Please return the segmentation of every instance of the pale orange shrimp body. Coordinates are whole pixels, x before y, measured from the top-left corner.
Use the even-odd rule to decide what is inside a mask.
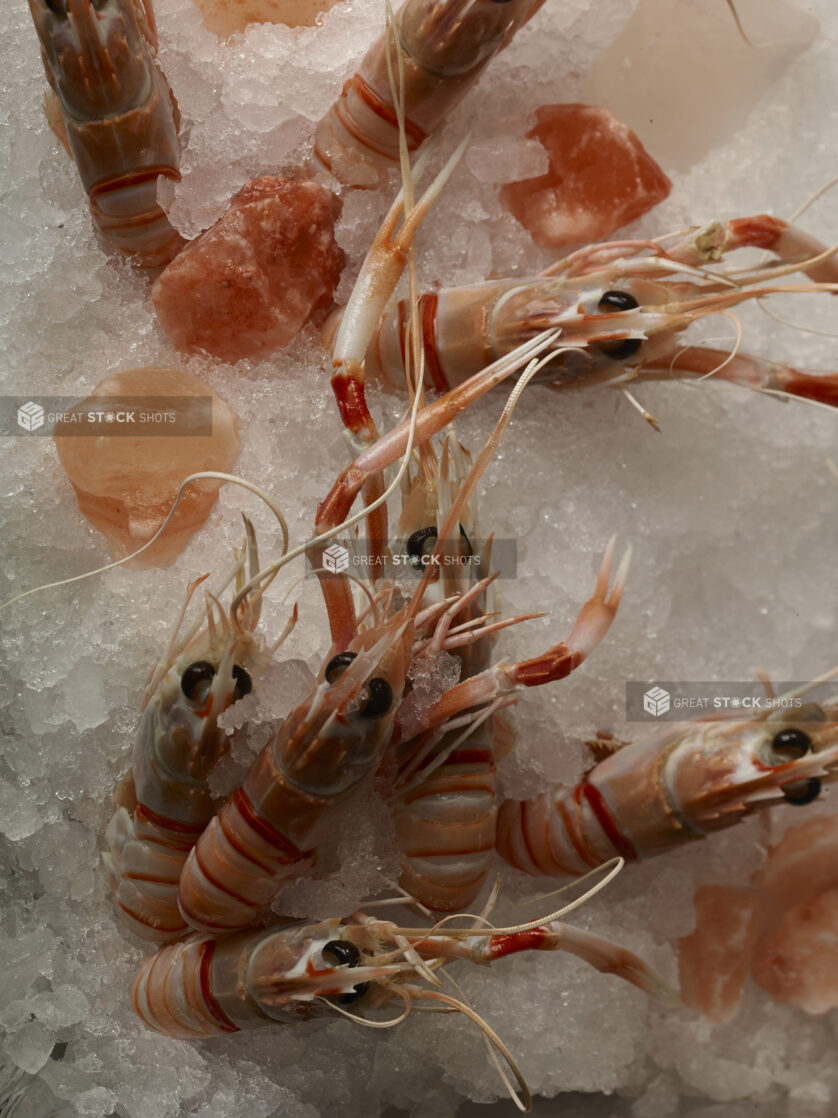
[[[145,1025],[168,1036],[195,1039],[277,1024],[294,1024],[315,1018],[344,1016],[364,1021],[369,1011],[390,1005],[402,1010],[416,1000],[429,999],[463,1011],[463,1002],[417,984],[424,974],[458,958],[486,966],[505,956],[530,950],[569,951],[603,972],[615,974],[651,994],[664,993],[662,983],[638,956],[602,937],[557,921],[518,932],[480,932],[408,929],[358,913],[344,921],[333,919],[318,924],[251,930],[217,940],[199,934],[162,949],[145,963],[134,984],[132,1004]]]
[[[218,812],[190,854],[180,878],[179,901],[182,916],[193,928],[214,933],[243,929],[263,919],[282,883],[310,857],[323,835],[348,808],[352,796],[376,770],[387,747],[404,686],[413,640],[413,618],[398,615],[385,625],[359,634],[346,651],[334,655],[324,664],[312,696],[292,712],[249,769],[241,785]]]
[[[402,862],[401,886],[428,909],[465,911],[482,888],[494,858],[495,830],[498,807],[494,716],[490,716],[465,737],[459,729],[430,733],[408,743],[399,751],[407,760],[407,773],[402,769],[391,805]],[[405,500],[399,523],[400,539],[394,550],[419,564],[435,557],[441,561],[439,578],[427,589],[462,597],[480,577],[491,572],[491,542],[479,540],[480,530],[474,498],[459,510],[458,536],[444,549],[435,548],[442,526],[470,469],[470,457],[450,435],[446,440],[438,471],[428,485],[419,471]],[[498,612],[494,581],[464,605],[457,603],[455,619],[465,643],[453,650],[461,679],[480,673],[490,665],[494,626],[479,626],[477,622]],[[421,677],[425,661],[429,672],[440,649],[432,644],[417,656],[411,673]],[[410,696],[401,713],[402,725],[407,721]],[[465,641],[469,631],[478,639]]]
[[[184,243],[157,201],[157,182],[159,175],[179,182],[180,148],[177,132],[177,111],[170,88],[155,61],[157,42],[151,0],[28,0],[41,43],[44,66],[53,92],[47,103],[47,118],[78,167],[98,236],[105,251],[118,253],[139,268],[154,269],[167,265]]]
[[[838,779],[838,711],[809,704],[798,710],[779,711],[750,721],[720,721],[681,726],[645,744],[625,745],[594,767],[577,787],[553,789],[529,801],[507,800],[500,809],[497,849],[506,861],[526,873],[576,877],[618,855],[627,860],[645,859],[732,826],[754,812],[785,802],[804,805],[818,798],[822,783]]]
[[[779,219],[763,215],[707,225],[668,247],[666,241],[606,243],[576,251],[539,277],[494,281],[422,295],[419,304],[427,384],[442,393],[549,327],[559,329],[562,352],[539,377],[567,389],[685,374],[703,376],[719,367],[719,376],[751,387],[782,391],[834,403],[838,397],[835,377],[810,375],[741,356],[723,364],[728,355],[692,346],[679,351],[681,333],[694,321],[774,291],[838,290],[838,260],[808,235]],[[385,315],[365,355],[367,375],[396,388],[403,380],[402,332],[406,306],[399,302]],[[728,252],[747,247],[769,250],[784,264],[727,273],[716,265]],[[808,285],[780,285],[775,280],[800,269],[813,281]]]
[[[395,14],[393,27],[377,39],[316,130],[315,155],[341,182],[356,187],[376,187],[388,169],[399,164],[399,126],[388,69],[388,51],[397,83],[403,74],[404,129],[408,150],[416,151],[467,93],[494,56],[509,43],[516,31],[539,9],[544,0],[408,0]],[[404,59],[400,73],[396,50],[396,36]]]
[[[173,646],[150,679],[133,753],[131,772],[114,795],[115,812],[106,831],[110,850],[104,857],[111,879],[116,911],[125,924],[141,938],[161,942],[177,938],[188,930],[178,910],[177,898],[180,875],[188,854],[219,806],[209,790],[209,779],[215,765],[228,749],[231,740],[217,723],[221,714],[251,690],[253,678],[263,674],[273,654],[252,631],[258,619],[257,601],[251,602],[243,618],[227,616],[221,606],[211,598],[207,602],[207,624],[195,636]]]

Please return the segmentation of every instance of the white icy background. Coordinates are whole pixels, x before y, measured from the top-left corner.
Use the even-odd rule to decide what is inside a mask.
[[[50,1091],[81,1116],[216,1118],[377,1113],[454,1114],[465,1098],[489,1102],[502,1092],[477,1033],[460,1018],[417,1016],[390,1034],[375,1034],[342,1021],[189,1045],[143,1031],[129,1009],[129,986],[143,953],[112,916],[100,855],[111,790],[127,766],[144,676],[163,647],[188,580],[227,566],[244,507],[259,521],[264,556],[274,554],[279,537],[254,499],[228,486],[208,523],[169,571],[121,571],[28,599],[5,614],[0,793],[4,897],[0,917],[0,1023],[7,1032],[5,1061],[42,1080],[16,1113],[45,1114]],[[521,795],[582,773],[584,738],[597,728],[637,735],[621,723],[626,678],[748,679],[760,665],[777,678],[806,678],[834,665],[838,487],[824,460],[835,449],[838,415],[723,388],[668,385],[637,389],[664,429],[658,436],[615,394],[559,397],[540,387],[527,392],[485,481],[481,503],[484,529],[520,539],[520,579],[504,588],[508,609],[550,608],[551,618],[503,636],[502,654],[525,655],[562,636],[591,587],[604,543],[615,530],[636,548],[630,583],[617,623],[596,656],[567,682],[521,699],[518,752],[502,768],[507,790]],[[639,992],[564,957],[506,959],[489,972],[459,971],[469,995],[513,1049],[535,1092],[590,1092],[540,1104],[543,1113],[741,1118],[754,1113],[812,1118],[834,1113],[836,1017],[811,1020],[749,988],[740,1017],[724,1028],[649,1003]],[[0,12],[2,106],[12,169],[2,191],[2,344],[7,392],[83,394],[114,369],[178,361],[154,319],[143,280],[108,263],[97,249],[77,175],[46,128],[40,106],[45,85],[26,3],[16,0]],[[232,192],[249,177],[303,166],[318,119],[382,22],[380,0],[341,2],[312,30],[258,27],[226,47],[205,32],[191,0],[157,0],[162,59],[184,116],[184,181],[173,200],[173,217],[190,236],[218,215]],[[475,144],[418,241],[424,284],[477,281],[492,272],[534,272],[549,260],[495,201],[501,136],[538,104],[591,98],[591,69],[635,7],[626,0],[550,0],[451,119],[443,149],[472,127]],[[731,82],[729,98],[694,97],[692,112],[708,114],[715,145],[675,172],[672,198],[634,230],[654,234],[719,217],[766,211],[785,216],[835,175],[837,14],[833,0],[797,5],[821,18],[821,38],[760,92],[757,107],[726,124],[719,109],[740,104],[736,68],[723,54],[713,86]],[[244,443],[237,469],[281,500],[297,542],[309,534],[314,508],[345,458],[323,357],[311,330],[287,351],[256,367],[188,361],[238,411]],[[635,867],[573,919],[626,943],[672,976],[672,938],[692,930],[691,895],[699,882],[743,882],[758,863],[768,830],[758,820],[675,856]],[[4,444],[2,596],[97,566],[107,558],[101,538],[82,521],[50,440],[20,437]],[[347,912],[371,888],[385,888],[395,862],[386,838],[353,821],[335,841],[339,879],[294,893],[300,912]],[[744,314],[746,349],[812,367],[835,368],[835,342],[777,325],[756,310]],[[350,257],[341,293],[344,297],[391,192],[347,196],[339,236]],[[296,586],[302,620],[285,651],[315,667],[328,642],[316,586]],[[834,305],[825,296],[774,305],[796,321],[835,330]],[[833,191],[807,214],[803,224],[829,244],[837,238],[838,197]],[[462,423],[461,436],[474,448],[486,436],[503,400],[495,397]],[[545,886],[504,873],[504,921],[532,915],[510,903]],[[300,571],[292,570],[272,590],[264,627],[275,632],[288,611],[278,600]],[[761,5],[739,1],[743,17],[759,40]],[[772,820],[774,831],[805,816],[785,811]],[[659,86],[661,113],[672,107],[665,82]],[[717,319],[708,332],[731,336],[730,324]],[[645,75],[619,75],[641,90]]]

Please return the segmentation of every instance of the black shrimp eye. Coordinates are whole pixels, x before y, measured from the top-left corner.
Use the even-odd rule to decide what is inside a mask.
[[[206,698],[216,669],[213,665],[205,661],[198,661],[187,667],[182,674],[181,681],[181,688],[185,696],[192,701],[199,702]]]
[[[365,718],[377,718],[382,716],[390,710],[393,698],[392,688],[385,679],[377,677],[370,680],[365,689],[365,696],[359,708],[359,713]]]
[[[821,791],[821,780],[813,777],[786,785],[781,790],[783,795],[787,802],[796,806],[804,806],[817,799]]]
[[[355,659],[357,654],[348,650],[338,654],[331,659],[327,665],[325,671],[325,680],[330,684],[335,683],[342,675]]]
[[[417,568],[422,567],[422,559],[431,553],[438,537],[437,527],[431,526],[415,531],[407,540],[407,551],[410,563]]]
[[[597,308],[599,312],[604,314],[631,310],[636,309],[639,305],[636,299],[629,293],[616,290],[608,290],[601,296]],[[607,357],[616,361],[625,360],[635,355],[642,344],[642,339],[628,338],[598,344],[598,349]]]
[[[329,941],[324,947],[322,953],[325,958],[332,959],[338,965],[357,966],[360,961],[360,952],[354,944],[348,941]],[[364,996],[370,987],[370,982],[355,984],[353,991],[335,996],[334,1001],[343,1005],[352,1003]]]
[[[243,668],[238,665],[234,665],[232,669],[232,675],[234,680],[235,686],[234,690],[236,699],[240,699],[249,694],[252,690],[252,681],[248,672]]]
[[[784,761],[796,760],[808,753],[811,747],[811,738],[804,732],[797,729],[788,729],[778,732],[773,739],[771,745],[772,753]]]
[[[365,995],[369,989],[371,984],[370,982],[356,984],[352,992],[337,995],[333,1000],[339,1004],[346,1005],[357,1001]]]
[[[357,966],[360,960],[360,952],[356,945],[349,941],[336,940],[327,942],[322,951],[324,958],[328,956],[333,959],[336,965],[347,965],[351,967]]]
[[[67,16],[67,0],[45,0],[47,8],[55,14],[61,16]]]
[[[636,299],[629,293],[616,290],[608,290],[601,297],[598,304],[598,310],[602,313],[608,313],[636,309],[639,305]]]
[[[627,338],[606,342],[598,343],[597,348],[607,357],[612,360],[617,361],[627,360],[636,354],[641,346],[642,340],[638,338]]]
[[[407,541],[407,551],[411,564],[417,568],[421,568],[423,558],[431,554],[438,538],[438,531],[436,527],[431,526],[414,532]],[[460,535],[462,543],[462,554],[467,557],[473,557],[473,549],[469,538],[462,525],[460,525]]]

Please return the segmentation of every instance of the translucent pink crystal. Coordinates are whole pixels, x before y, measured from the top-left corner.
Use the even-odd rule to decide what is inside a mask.
[[[221,37],[228,37],[237,32],[242,32],[252,23],[280,23],[291,27],[302,26],[313,26],[321,15],[332,7],[338,0],[195,0],[207,28]]]
[[[578,104],[546,105],[536,110],[536,124],[526,136],[539,141],[547,151],[550,166],[547,174],[503,185],[500,194],[501,202],[541,245],[556,249],[575,244],[600,241],[619,228],[635,220],[668,196],[672,183],[646,151],[632,130],[604,109]]]
[[[229,472],[240,450],[236,418],[226,403],[196,376],[182,370],[148,367],[113,374],[102,381],[85,401],[72,410],[82,415],[103,408],[102,398],[129,397],[143,401],[137,412],[146,407],[149,414],[171,411],[176,415],[174,431],[205,430],[211,413],[211,434],[125,435],[78,434],[74,423],[56,424],[54,439],[61,462],[75,490],[82,514],[105,536],[115,559],[134,552],[154,535],[171,508],[181,482],[192,473],[204,470]],[[127,565],[139,568],[169,566],[207,519],[216,500],[221,481],[203,480],[189,484],[165,532],[148,550]],[[148,430],[165,430],[160,424],[149,424]],[[139,419],[130,428],[142,429]]]
[[[747,890],[716,886],[702,886],[695,892],[696,928],[692,934],[679,940],[679,973],[682,997],[686,1005],[703,1013],[713,1021],[722,1022],[731,1018],[737,1011],[742,991],[749,972],[750,960],[757,933],[757,898]]]
[[[696,931],[678,942],[681,994],[686,1004],[719,1022],[735,1015],[747,973],[777,1001],[790,1004],[818,1016],[838,1007],[838,817],[820,817],[788,830],[778,844],[770,848],[765,866],[755,876],[747,889],[712,886],[700,887],[695,893]]]
[[[339,199],[317,183],[267,176],[248,182],[234,198],[219,222],[185,247],[154,283],[152,298],[163,328],[177,349],[186,353],[203,351],[229,362],[269,353],[289,343],[312,317],[329,308],[345,259],[334,238],[334,223],[340,212]]]

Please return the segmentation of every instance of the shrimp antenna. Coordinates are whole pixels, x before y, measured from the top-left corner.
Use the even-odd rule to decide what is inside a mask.
[[[748,47],[754,48],[754,44],[749,38],[745,32],[739,14],[735,5],[734,0],[726,0],[727,5],[732,15],[741,38]]]
[[[331,539],[364,520],[372,510],[387,500],[398,489],[405,472],[408,468],[416,434],[419,399],[417,394],[411,412],[405,439],[405,449],[400,459],[399,469],[393,480],[379,497],[357,513],[348,516],[339,524],[333,526],[287,552],[283,557],[266,567],[247,584],[237,597],[241,597],[249,593],[260,583],[287,564],[314,547]],[[488,374],[501,378],[523,365],[535,355],[540,354],[555,342],[559,334],[558,330],[546,330],[523,343],[484,369],[479,376],[484,382],[488,382]]]
[[[447,921],[452,919],[461,918],[465,914],[453,913],[443,918],[431,929],[399,928],[400,933],[412,936],[422,936],[421,940],[414,942],[414,946],[428,937],[440,934],[453,938],[515,934],[537,928],[556,921],[560,919],[585,903],[607,886],[619,873],[625,865],[624,858],[616,857],[601,865],[557,892],[583,884],[603,871],[608,871],[604,878],[590,887],[586,892],[563,907],[550,914],[525,923],[503,928],[491,927],[487,929],[465,928],[443,928]],[[834,672],[838,676],[838,668]]]
[[[477,457],[449,510],[439,532],[433,554],[439,554],[451,532],[455,530],[463,507],[468,503],[479,480],[492,458],[502,435],[525,388],[541,368],[565,352],[585,352],[579,347],[568,346],[548,351],[546,356],[534,357],[525,368],[511,392],[498,422]],[[428,563],[407,609],[415,615],[434,572],[433,565]]]
[[[0,612],[9,606],[35,593],[75,583],[108,571],[136,558],[154,544],[161,536],[170,522],[186,488],[194,481],[204,479],[213,479],[232,482],[255,493],[270,509],[280,524],[283,534],[283,555],[287,552],[289,535],[286,521],[281,511],[264,491],[246,479],[238,476],[216,471],[201,471],[190,475],[181,483],[172,505],[164,521],[151,538],[134,552],[120,559],[85,573],[35,587],[23,592],[0,604]],[[235,605],[239,604],[238,595]]]
[[[526,1113],[532,1106],[525,1106],[519,1098],[516,1089],[508,1075],[495,1047],[490,1041],[486,1034],[481,1031],[483,1040],[489,1057],[510,1097],[518,1109]],[[466,993],[460,985],[446,970],[441,970],[442,976],[455,988],[464,1004],[472,1006]]]
[[[487,1043],[491,1045],[505,1062],[518,1084],[520,1091],[520,1098],[505,1075],[501,1073],[505,1084],[509,1089],[514,1102],[520,1111],[526,1113],[532,1109],[532,1095],[519,1067],[512,1054],[496,1032],[483,1017],[464,1001],[438,990],[428,990],[413,986],[405,986],[404,991],[416,997],[440,1003],[451,1010],[462,1013],[478,1027]]]
[[[402,997],[406,1004],[406,1008],[395,1018],[379,1021],[363,1017],[352,1013],[343,1008],[335,1002],[320,995],[315,995],[315,1000],[321,1001],[331,1009],[353,1022],[367,1028],[376,1029],[389,1029],[401,1024],[408,1016],[413,1008],[412,1001],[406,988],[389,983],[381,983],[390,991]]]

